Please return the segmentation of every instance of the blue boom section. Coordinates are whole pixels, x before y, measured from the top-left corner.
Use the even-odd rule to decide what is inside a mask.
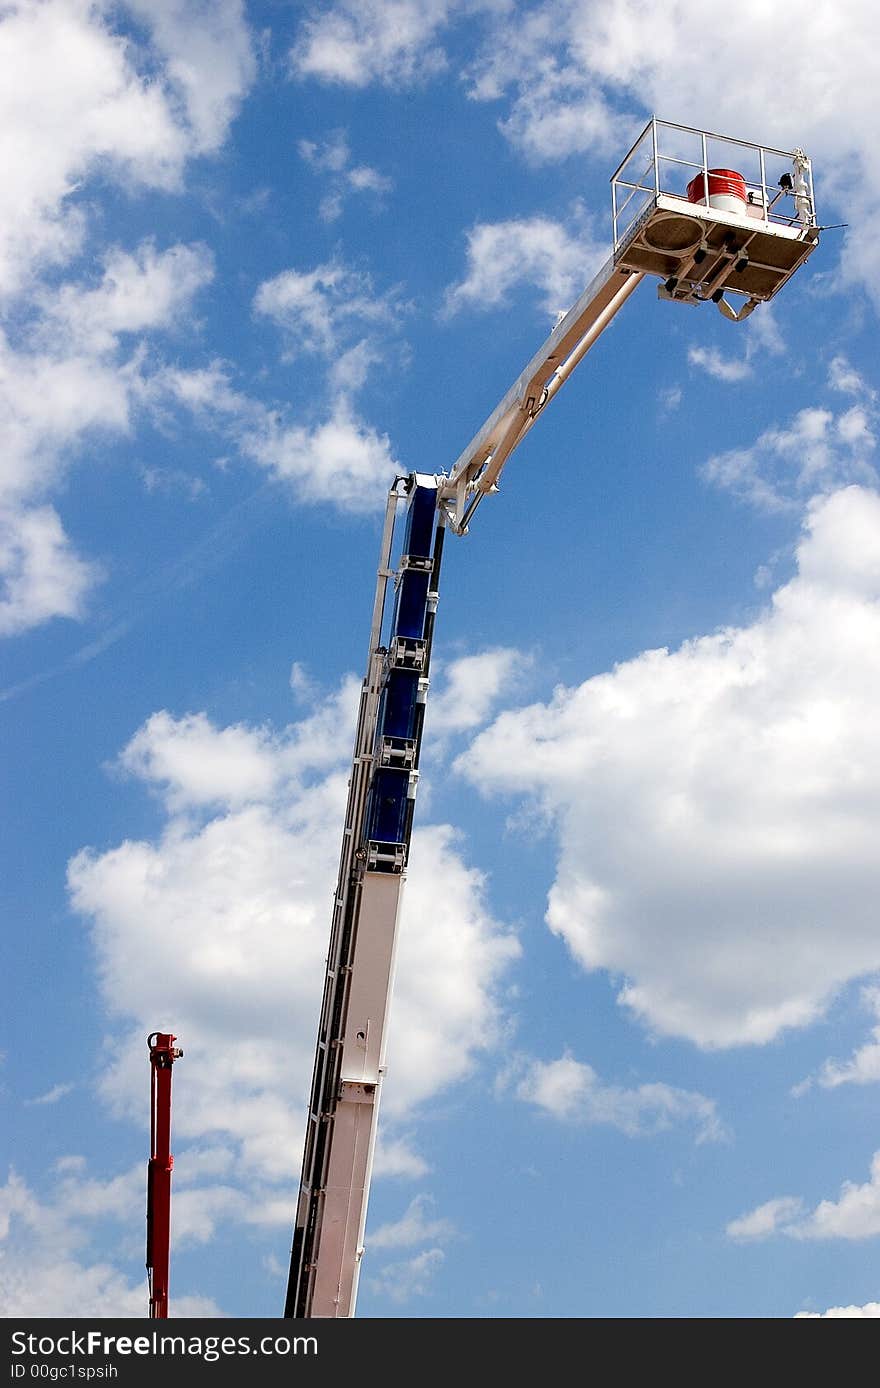
[[[401,558],[396,581],[396,597],[386,658],[386,674],[379,709],[372,775],[365,824],[368,870],[401,871],[406,863],[412,819],[414,788],[424,706],[420,694],[420,682],[427,674],[433,619],[428,607],[435,574],[435,534],[437,515],[437,484],[424,485],[412,474]]]

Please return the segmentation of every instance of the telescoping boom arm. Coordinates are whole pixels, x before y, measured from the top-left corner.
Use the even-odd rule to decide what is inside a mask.
[[[285,1318],[354,1316],[385,1057],[386,1022],[393,981],[398,916],[410,845],[444,534],[464,535],[483,496],[496,492],[503,465],[646,274],[661,278],[660,297],[690,304],[712,300],[734,322],[771,297],[812,250],[817,240],[809,162],[800,150],[787,154],[652,120],[613,177],[614,253],[522,372],[448,473],[398,477],[389,494],[381,544],[366,675],[362,686],[308,1115],[286,1302]],[[755,175],[708,167],[714,142],[752,152]],[[767,184],[774,158],[788,161],[777,192]],[[384,632],[388,585],[393,579],[395,595],[387,636]],[[691,139],[698,158],[681,158],[683,136]],[[398,509],[406,509],[402,541],[395,546]],[[663,132],[674,132],[674,156],[663,153]],[[734,310],[724,297],[726,289],[745,300]],[[773,212],[783,195],[791,200],[783,212]],[[685,197],[679,183],[693,174]]]
[[[151,1075],[151,1151],[148,1165],[146,1265],[148,1276],[150,1318],[167,1318],[169,1288],[171,1189],[173,1157],[170,1151],[172,1066],[184,1053],[174,1045],[176,1038],[173,1034],[154,1033],[147,1038],[150,1053]]]
[[[379,562],[367,672],[362,689],[311,1094],[285,1317],[348,1317],[353,1314],[363,1239],[381,1079],[384,1069],[386,1016],[393,975],[398,910],[410,839],[444,530],[438,525],[437,478],[414,474],[395,483],[389,494]],[[406,521],[396,577],[390,568],[397,507],[402,498],[406,503]],[[390,638],[382,645],[382,627],[388,582],[394,576],[396,591]]]

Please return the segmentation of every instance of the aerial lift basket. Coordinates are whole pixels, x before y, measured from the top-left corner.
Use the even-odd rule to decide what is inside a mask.
[[[802,150],[783,151],[652,118],[611,179],[614,255],[618,268],[660,277],[659,297],[685,303],[715,302],[727,317],[737,321],[774,295],[816,248],[820,229],[816,222],[811,164]],[[735,307],[724,298],[728,292],[746,301]]]

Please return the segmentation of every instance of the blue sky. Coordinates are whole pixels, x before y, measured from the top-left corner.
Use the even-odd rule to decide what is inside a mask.
[[[0,1303],[6,1316],[145,1316],[144,1194],[149,1135],[147,1033],[174,1030],[186,1054],[175,1070],[172,1315],[280,1317],[359,682],[364,671],[384,497],[397,472],[446,470],[610,251],[610,174],[651,114],[812,156],[823,239],[803,271],[746,323],[664,302],[646,281],[517,452],[466,539],[448,541],[358,1315],[370,1317],[772,1317],[880,1314],[878,815],[880,811],[880,499],[876,469],[879,162],[871,124],[879,75],[868,3],[743,5],[725,33],[724,79],[705,55],[705,6],[614,0],[362,0],[318,5],[232,0],[10,0],[0,11],[0,104],[6,190],[0,218],[0,488],[5,940],[2,1094],[7,1142],[0,1182]]]

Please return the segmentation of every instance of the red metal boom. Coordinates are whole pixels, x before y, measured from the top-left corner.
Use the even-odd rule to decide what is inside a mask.
[[[170,1150],[172,1068],[174,1061],[183,1055],[183,1051],[175,1046],[176,1036],[156,1032],[146,1038],[150,1051],[151,1075],[151,1151],[148,1165],[146,1266],[148,1274],[150,1318],[167,1318],[170,1256],[171,1178],[173,1167],[173,1157]]]

